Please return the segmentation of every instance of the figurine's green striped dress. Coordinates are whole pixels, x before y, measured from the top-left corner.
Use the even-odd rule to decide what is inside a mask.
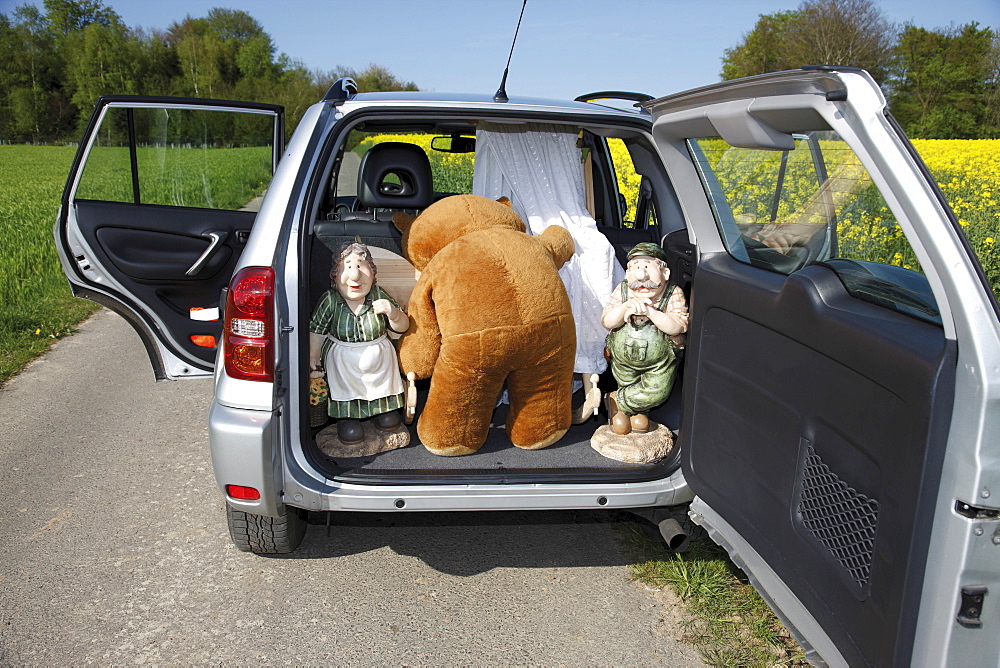
[[[326,292],[314,312],[309,328],[311,333],[328,336],[322,352],[331,393],[328,412],[331,417],[362,419],[401,408],[404,404],[403,386],[393,345],[385,337],[390,328],[387,316],[376,314],[372,308],[373,301],[386,299],[399,309],[395,300],[376,284],[368,294],[362,307],[355,316],[338,291],[332,289]],[[347,368],[343,356],[338,363],[334,361],[338,347],[342,349],[357,348],[366,352],[358,352],[361,368]],[[372,397],[374,386],[392,388],[388,395]],[[375,359],[376,352],[381,359]]]

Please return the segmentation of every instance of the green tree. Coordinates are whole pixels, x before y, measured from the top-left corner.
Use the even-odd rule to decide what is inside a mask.
[[[910,136],[925,138],[977,138],[995,134],[997,129],[989,114],[995,111],[996,95],[995,81],[998,71],[993,63],[995,34],[991,29],[979,27],[976,22],[946,31],[933,31],[911,25],[906,26],[900,34],[897,50],[899,63],[890,99],[892,112]]]
[[[721,75],[723,80],[729,80],[769,72],[791,69],[801,66],[803,63],[796,61],[788,46],[788,34],[791,27],[802,18],[798,11],[784,11],[766,15],[760,15],[752,31],[743,35],[743,41],[735,47],[725,50]]]
[[[880,82],[888,75],[894,43],[894,27],[886,19],[873,0],[803,0],[796,10],[760,16],[753,30],[744,35],[742,43],[725,51],[723,57],[722,78],[726,80],[750,75],[795,68],[810,64],[826,64],[861,67],[867,70]]]
[[[222,47],[221,40],[211,33],[206,19],[197,19],[187,16],[182,23],[174,23],[167,30],[167,44],[176,51],[180,76],[174,81],[172,93],[200,97],[223,97],[223,75],[220,65]]]
[[[792,28],[790,36],[792,51],[802,60],[802,64],[829,64],[861,67],[868,71],[877,81],[882,82],[888,76],[895,43],[895,26],[889,22],[873,0],[806,0],[798,6],[802,17]]]
[[[167,43],[176,50],[180,70],[182,74],[182,93],[204,97],[234,96],[239,97],[256,96],[257,92],[269,89],[264,81],[274,82],[280,73],[274,61],[274,46],[271,38],[254,18],[244,11],[214,8],[203,18],[186,17],[184,21],[172,24],[167,32]]]
[[[270,37],[265,32],[250,38],[240,45],[236,53],[235,61],[240,73],[241,77],[245,79],[274,81],[278,74],[278,68],[274,61],[274,46]]]
[[[46,12],[45,17],[50,31],[58,40],[80,31],[94,23],[109,27],[115,24],[121,24],[121,18],[112,8],[103,6],[98,0],[45,0],[44,5]]]
[[[985,121],[990,130],[990,135],[994,137],[1000,136],[1000,29],[994,30],[988,66],[990,74],[987,84],[986,108],[986,116]]]
[[[419,90],[414,82],[404,82],[391,73],[387,68],[371,62],[365,69],[358,71],[346,69],[343,75],[353,78],[358,85],[359,92],[399,91]]]
[[[319,100],[338,75],[331,73],[311,73],[302,65],[277,52],[273,41],[258,21],[245,11],[215,8],[199,19],[188,16],[161,32],[127,28],[117,13],[99,0],[43,0],[44,12],[32,3],[22,5],[9,14],[0,13],[0,139],[35,142],[76,138],[80,123],[86,121],[98,96],[109,94],[139,94],[229,98],[282,104],[286,109],[286,128],[294,127],[310,105]],[[360,71],[341,68],[342,76],[355,76],[362,91],[417,89],[414,83],[398,79],[387,68],[373,64]],[[234,141],[247,133],[235,125],[225,130]]]
[[[181,75],[179,63],[176,50],[169,46],[164,33],[155,31],[151,33],[147,33],[141,30],[132,30],[133,39],[137,42],[140,53],[138,60],[138,90],[139,94],[160,95],[169,93],[172,89],[172,82]]]
[[[102,94],[137,94],[139,90],[138,78],[141,68],[142,49],[140,43],[132,37],[124,26],[117,22],[107,26],[94,21],[82,29],[66,57],[66,78],[67,88],[72,91],[71,100],[80,110],[83,121],[89,116],[89,110]]]
[[[1,33],[4,58],[0,64],[0,104],[3,108],[6,138],[36,142],[49,139],[61,130],[59,114],[53,113],[59,109],[58,101],[60,69],[54,50],[54,40],[49,32],[47,22],[36,6],[25,4],[15,9],[11,20],[4,17]]]

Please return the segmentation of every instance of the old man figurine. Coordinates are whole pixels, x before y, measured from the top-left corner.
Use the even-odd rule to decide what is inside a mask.
[[[606,340],[606,346],[610,356],[612,372],[618,384],[618,390],[608,396],[608,409],[612,432],[623,435],[633,432],[646,433],[649,429],[648,411],[666,402],[672,389],[688,324],[688,312],[685,298],[681,289],[670,282],[665,253],[655,243],[640,243],[629,251],[625,279],[610,297],[602,315],[602,324],[611,331]]]

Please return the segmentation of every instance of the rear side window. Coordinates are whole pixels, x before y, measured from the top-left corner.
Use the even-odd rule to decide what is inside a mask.
[[[424,150],[430,163],[434,188],[437,193],[458,194],[471,194],[475,159],[474,142],[471,137],[466,137],[467,150],[458,150],[459,143],[455,142],[452,150],[452,138],[430,133],[372,133],[353,130],[348,138],[336,184],[335,196],[340,204],[343,197],[353,198],[357,193],[357,183],[359,167],[364,154],[374,146],[386,142],[397,142],[413,144]]]
[[[130,203],[233,210],[255,210],[272,177],[274,161],[275,120],[272,114],[223,110],[108,107],[89,153],[76,190],[76,198]]]
[[[795,149],[779,151],[733,147],[720,138],[689,139],[688,148],[697,166],[727,250],[737,260],[772,271],[789,274],[817,261],[834,269],[852,296],[932,322],[940,323],[939,312],[914,251],[870,175],[850,147],[834,133],[815,133],[795,136]]]
[[[616,138],[609,138],[607,142],[616,178],[623,221],[623,227],[635,229],[645,229],[658,225],[655,209],[653,204],[651,187],[637,171],[631,153],[623,140]]]

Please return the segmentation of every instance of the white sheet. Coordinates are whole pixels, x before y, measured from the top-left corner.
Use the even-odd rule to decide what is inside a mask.
[[[602,373],[607,365],[603,354],[607,332],[600,321],[604,303],[618,283],[624,279],[624,271],[616,259],[613,247],[597,229],[596,222],[586,209],[581,152],[577,145],[577,133],[556,125],[535,123],[512,125],[481,123],[477,129],[473,193],[494,199],[505,196],[510,199],[515,210],[526,222],[531,234],[537,235],[550,225],[558,225],[568,230],[574,238],[577,253],[559,271],[567,290],[576,324],[577,344],[575,367],[577,373]]]

